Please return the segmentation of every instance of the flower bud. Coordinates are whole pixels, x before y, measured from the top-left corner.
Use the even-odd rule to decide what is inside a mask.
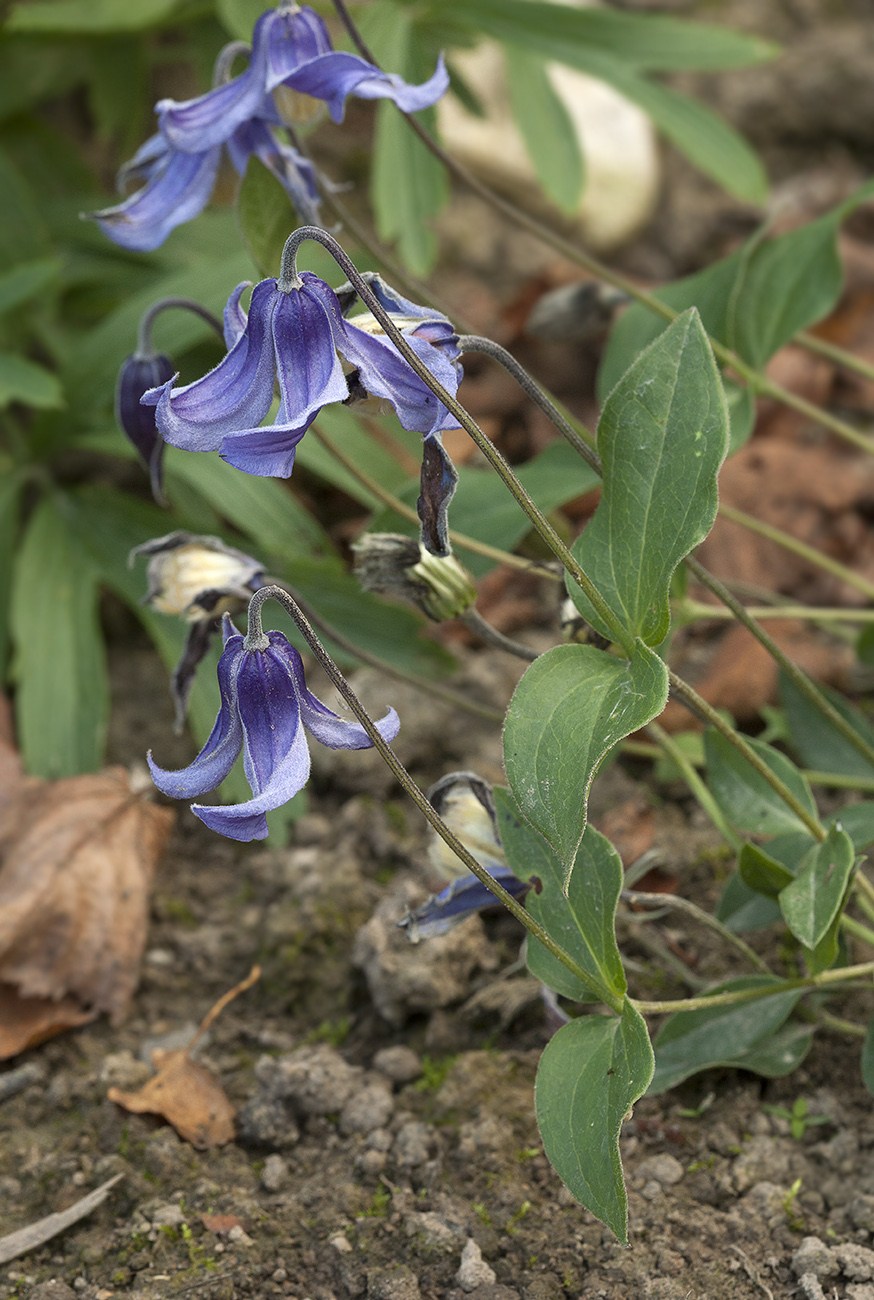
[[[442,556],[431,555],[418,541],[395,534],[366,534],[352,546],[356,554],[354,571],[362,586],[367,590],[411,603],[433,620],[438,622],[458,617],[474,603],[476,593],[472,577],[451,554]]]
[[[147,390],[167,382],[176,372],[169,358],[162,354],[146,355],[135,353],[123,362],[118,375],[115,400],[115,411],[117,423],[137,451],[150,477],[153,494],[159,502],[163,499],[162,482],[162,465],[164,442],[155,424],[155,408],[140,405],[140,399]]]
[[[244,553],[226,545],[218,538],[178,531],[139,546],[131,552],[131,557],[142,554],[150,556],[147,573],[149,588],[143,602],[162,613],[178,615],[190,623],[218,619],[222,614],[239,612],[247,605],[251,594],[263,584],[263,569],[259,562]]]

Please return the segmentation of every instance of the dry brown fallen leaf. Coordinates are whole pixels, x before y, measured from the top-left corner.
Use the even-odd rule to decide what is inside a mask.
[[[129,1093],[112,1086],[106,1097],[131,1112],[157,1114],[168,1120],[181,1137],[200,1150],[233,1141],[236,1111],[219,1083],[207,1069],[191,1059],[190,1053],[215,1019],[229,1002],[254,984],[260,976],[260,968],[256,966],[245,979],[222,997],[210,1010],[186,1048],[169,1051],[157,1049],[152,1054],[152,1062],[158,1073],[136,1092]]]
[[[11,741],[5,700],[0,707],[0,985],[4,985],[0,1014],[0,1060],[67,1028],[108,1012],[116,1023],[122,1018],[135,988],[146,935],[149,891],[154,868],[166,841],[175,814],[171,810],[157,807],[132,787],[128,772],[121,767],[51,782],[24,776]]]

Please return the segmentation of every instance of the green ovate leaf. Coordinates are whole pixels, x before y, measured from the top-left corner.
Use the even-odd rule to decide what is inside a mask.
[[[657,15],[624,12],[605,8],[579,8],[533,0],[444,0],[443,8],[453,16],[501,40],[531,48],[558,61],[569,61],[574,54],[583,57],[594,52],[613,55],[632,67],[656,71],[676,71],[685,69],[712,70],[741,66],[774,58],[779,48],[767,41],[723,28]]]
[[[705,749],[709,787],[720,808],[730,821],[742,831],[758,834],[778,834],[782,832],[803,830],[805,825],[770,785],[719,732],[709,728],[705,733]],[[759,740],[746,738],[747,742],[783,783],[813,818],[817,816],[815,804],[806,778],[785,755]]]
[[[109,699],[106,663],[98,619],[98,573],[60,507],[60,499],[46,498],[36,507],[26,529],[14,573],[11,607],[11,626],[14,649],[12,675],[17,684],[16,712],[19,741],[26,769],[34,775],[56,778],[94,770],[101,765]]]
[[[12,353],[0,352],[0,409],[14,402],[38,408],[56,408],[63,405],[63,395],[60,383],[52,373],[42,366]]]
[[[551,648],[531,665],[521,680],[509,705],[504,734],[504,760],[508,780],[521,812],[556,851],[569,877],[586,824],[586,810],[589,786],[604,756],[617,742],[661,713],[667,697],[667,670],[659,657],[639,642],[632,660],[626,662],[591,646],[567,645]]]
[[[804,766],[812,770],[861,777],[874,778],[874,768],[807,699],[798,690],[786,673],[780,673],[780,699],[784,710],[793,748]],[[819,688],[840,715],[870,744],[874,747],[874,727],[868,719],[836,691],[820,686]]]
[[[650,1094],[660,1093],[702,1070],[718,1066],[748,1068],[772,1077],[788,1072],[788,1068],[760,1069],[776,1033],[787,1019],[804,990],[788,989],[748,1002],[674,1013],[662,1026],[655,1039],[655,1070],[649,1089]],[[713,988],[705,995],[769,987],[777,983],[771,977],[754,975],[726,981]],[[786,1063],[777,1060],[778,1067]]]
[[[615,935],[615,914],[623,880],[622,863],[614,847],[591,826],[587,827],[576,856],[567,896],[564,892],[564,868],[556,855],[537,832],[522,820],[509,790],[495,789],[501,839],[508,863],[520,879],[538,878],[526,901],[527,910],[583,969],[599,983],[607,994],[623,995],[627,985]],[[575,1001],[591,1001],[594,993],[531,935],[527,942],[527,964],[532,973],[555,991]]]
[[[758,846],[751,843],[743,843],[738,860],[738,869],[742,880],[753,891],[770,899],[776,899],[782,890],[795,879],[794,873]]]
[[[252,156],[249,161],[238,193],[237,214],[245,244],[253,261],[263,277],[275,277],[279,275],[281,255],[286,240],[299,223],[297,215],[283,186],[258,158]]]
[[[542,58],[526,50],[509,46],[505,49],[508,88],[513,115],[525,142],[526,148],[544,192],[564,214],[571,216],[577,211],[584,183],[584,163],[576,130],[565,105],[553,87]]]
[[[693,310],[678,318],[629,369],[609,396],[598,427],[598,448],[603,462],[603,491],[596,513],[573,547],[575,557],[628,632],[652,645],[662,642],[670,625],[669,592],[671,577],[679,562],[710,532],[717,509],[717,473],[727,451],[728,417],[721,381],[698,314]],[[605,636],[611,634],[583,593],[569,581],[569,590],[581,614]]]
[[[646,1025],[631,1003],[625,1002],[621,1018],[585,1015],[563,1026],[548,1043],[540,1060],[535,1087],[535,1108],[546,1155],[575,1198],[602,1220],[625,1245],[627,1236],[627,1200],[618,1145],[620,1126],[634,1102],[643,1094],[652,1076],[653,1056]]]
[[[25,478],[21,472],[11,471],[8,464],[3,464],[0,473],[0,679],[5,680],[9,644],[10,628],[9,610],[14,559],[19,531],[19,521]]]
[[[809,851],[797,876],[781,890],[779,897],[780,907],[787,925],[796,938],[808,948],[815,948],[823,938],[838,914],[853,869],[855,854],[853,843],[847,833],[835,825],[829,829],[827,838]]]
[[[432,226],[449,197],[448,177],[442,165],[419,140],[393,104],[383,100],[378,106],[371,178],[371,195],[379,238],[396,242],[403,261],[414,274],[424,276],[432,270],[437,256],[437,240]],[[365,31],[382,66],[412,83],[422,82],[433,74],[437,51],[423,29],[416,28],[411,9],[384,2],[371,9]],[[415,115],[433,135],[436,120],[433,108]]]
[[[14,7],[6,23],[6,30],[12,32],[90,34],[140,30],[158,23],[176,7],[177,0],[28,0]]]

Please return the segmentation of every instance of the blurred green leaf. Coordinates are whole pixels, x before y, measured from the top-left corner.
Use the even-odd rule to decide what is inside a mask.
[[[573,215],[578,207],[584,185],[584,162],[576,130],[565,105],[553,87],[541,57],[523,49],[507,46],[505,51],[509,97],[514,117],[523,137],[529,157],[545,193],[565,215]]]
[[[0,276],[0,313],[7,312],[40,293],[58,277],[60,265],[56,259],[44,259],[20,265]]]
[[[264,278],[279,276],[281,254],[286,240],[298,223],[297,216],[283,187],[273,174],[254,155],[249,161],[238,195],[237,212],[241,230],[251,258]]]
[[[770,42],[710,24],[706,25],[660,15],[624,12],[606,8],[580,8],[531,0],[443,0],[443,9],[458,12],[458,18],[502,40],[512,41],[564,62],[569,51],[596,51],[614,55],[636,68],[653,71],[712,70],[744,66],[774,58],[780,49]]]
[[[12,7],[5,29],[11,32],[53,33],[80,33],[99,34],[111,32],[136,31],[155,25],[171,13],[176,6],[178,0],[27,0]]]
[[[265,10],[265,0],[217,0],[216,7],[217,16],[223,24],[231,37],[240,40],[251,42],[254,26],[257,20]]]
[[[98,574],[68,520],[61,498],[45,497],[29,519],[14,572],[10,622],[15,649],[11,673],[16,684],[15,706],[19,741],[26,769],[34,775],[55,778],[95,770],[101,765],[109,699],[106,663],[98,619]]]
[[[53,408],[63,406],[63,393],[57,378],[44,367],[12,353],[0,352],[0,409],[14,402],[38,408]]]
[[[19,170],[10,160],[4,151],[0,151],[0,192],[3,196],[3,218],[0,224],[0,270],[13,269],[22,264],[42,259],[51,252],[45,225],[35,196]]]
[[[748,842],[743,844],[738,861],[738,869],[742,880],[753,891],[770,899],[776,899],[782,890],[794,880],[794,873],[777,860],[764,851],[760,846]]]
[[[402,260],[416,276],[428,275],[436,260],[437,243],[432,224],[449,197],[449,183],[443,167],[415,135],[394,104],[384,100],[378,104],[371,179],[371,196],[378,233],[382,240],[396,241]],[[379,0],[369,11],[365,32],[383,66],[413,84],[432,76],[436,52],[415,25],[413,11],[385,0]],[[432,132],[436,120],[433,108],[415,115]]]
[[[852,872],[855,859],[854,846],[848,834],[834,824],[829,829],[827,839],[814,846],[807,855],[794,879],[783,888],[779,896],[780,907],[787,925],[796,938],[807,948],[815,948],[821,941],[837,916]]]
[[[0,680],[4,680],[9,649],[10,625],[9,610],[14,562],[19,533],[19,519],[22,495],[25,481],[21,472],[11,470],[10,465],[4,464],[0,473]]]
[[[776,901],[758,894],[745,884],[737,869],[728,878],[715,911],[716,918],[736,933],[742,933],[766,927],[781,919],[781,912]]]

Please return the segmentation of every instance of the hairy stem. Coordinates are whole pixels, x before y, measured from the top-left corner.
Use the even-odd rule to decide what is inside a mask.
[[[636,1009],[643,1014],[665,1014],[681,1011],[707,1010],[714,1007],[736,1005],[755,1001],[794,989],[816,988],[868,978],[874,973],[874,961],[862,964],[825,971],[813,976],[785,980],[756,989],[735,990],[698,998],[664,1001],[631,1000]]]

